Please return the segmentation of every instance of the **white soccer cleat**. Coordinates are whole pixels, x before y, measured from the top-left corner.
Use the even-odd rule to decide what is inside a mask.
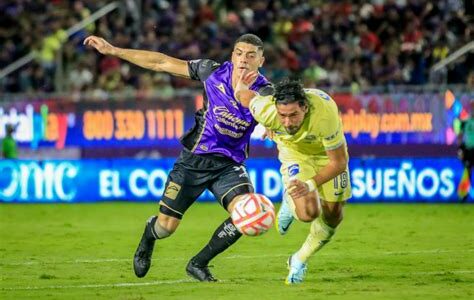
[[[278,212],[276,226],[278,231],[281,235],[285,235],[289,229],[290,226],[294,219],[294,217],[289,206],[289,204],[286,196],[284,196],[282,202],[281,206]]]
[[[296,256],[297,255],[293,255],[291,256],[290,256],[287,262],[289,271],[289,273],[285,281],[286,284],[289,285],[298,284],[302,283],[306,274],[307,268],[307,264],[300,261],[299,260]]]

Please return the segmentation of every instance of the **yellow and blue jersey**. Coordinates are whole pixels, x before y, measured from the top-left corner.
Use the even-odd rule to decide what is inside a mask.
[[[329,95],[322,91],[317,89],[304,89],[309,103],[309,110],[299,131],[293,135],[288,134],[285,128],[279,120],[275,103],[273,96],[262,96],[258,95],[251,100],[249,109],[256,120],[265,127],[273,131],[274,135],[273,139],[277,144],[279,151],[279,157],[282,162],[294,160],[295,158],[322,157],[326,156],[326,150],[332,150],[346,144],[342,123],[336,103]]]

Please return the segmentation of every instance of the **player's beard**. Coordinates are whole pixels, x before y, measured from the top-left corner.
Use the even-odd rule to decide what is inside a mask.
[[[287,127],[285,128],[288,134],[293,135],[297,133],[301,126],[289,126],[291,127]]]

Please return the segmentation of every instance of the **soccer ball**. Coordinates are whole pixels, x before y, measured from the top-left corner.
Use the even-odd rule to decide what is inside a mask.
[[[238,230],[243,234],[249,236],[257,236],[266,232],[273,225],[275,218],[274,206],[270,200],[264,195],[253,193],[249,193],[241,196],[243,197],[237,202],[231,214],[233,223]]]

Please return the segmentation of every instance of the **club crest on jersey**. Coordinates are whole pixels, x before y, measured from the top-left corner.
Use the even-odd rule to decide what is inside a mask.
[[[224,94],[226,94],[225,88],[223,83],[218,84],[220,85],[214,85]]]
[[[291,178],[292,177],[296,175],[300,172],[299,164],[293,164],[288,167],[288,174]]]

